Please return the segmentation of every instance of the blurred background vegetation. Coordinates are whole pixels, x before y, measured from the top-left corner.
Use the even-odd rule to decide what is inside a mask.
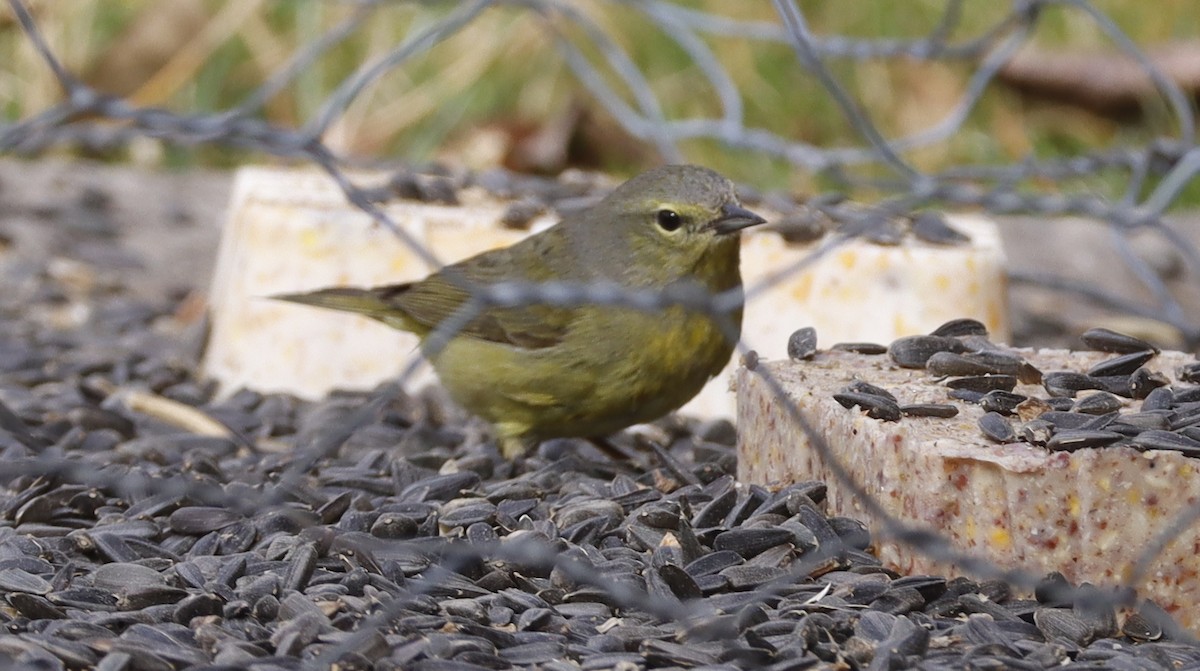
[[[510,4],[490,9],[456,35],[390,72],[355,98],[325,137],[333,150],[362,159],[434,160],[477,168],[501,164],[520,170],[553,173],[572,166],[628,173],[660,160],[652,147],[627,135],[579,83],[558,53],[544,17]],[[321,0],[34,0],[30,5],[51,46],[67,67],[89,84],[137,104],[201,115],[237,105],[294,54],[352,13],[355,3]],[[993,84],[961,130],[947,141],[906,154],[919,167],[930,171],[968,163],[1010,163],[1146,141],[1179,132],[1165,104],[1139,81],[1129,85],[1132,104],[1093,105],[1023,88],[1019,78]],[[741,91],[748,124],[824,148],[864,144],[829,97],[805,71],[787,43],[704,36]],[[926,60],[894,56],[875,59],[830,58],[829,66],[888,138],[915,132],[943,118],[960,101],[976,60]],[[294,127],[311,120],[336,87],[360,67],[398,45],[412,30],[433,24],[457,6],[451,2],[385,2],[357,32],[324,55],[263,107],[261,114],[273,123]],[[668,118],[715,117],[721,113],[718,99],[686,53],[627,3],[581,0],[576,5],[619,41],[648,79]],[[945,0],[802,0],[799,5],[817,35],[869,39],[915,39],[926,35],[938,24]],[[59,101],[62,90],[4,6],[0,11],[0,68],[0,114],[6,122],[27,118]],[[1093,6],[1109,16],[1134,42],[1150,52],[1168,46],[1195,49],[1200,32],[1196,0],[1095,0]],[[1111,41],[1087,14],[1066,4],[1047,7],[1031,45],[1048,53],[1092,55],[1098,68],[1080,71],[1079,81],[1107,78],[1103,58],[1118,54]],[[814,177],[772,158],[726,149],[708,139],[683,144],[684,155],[759,186],[811,191]],[[167,166],[225,166],[264,158],[212,147],[176,149],[147,139],[103,158]],[[951,43],[974,39],[1013,11],[1009,2],[966,1],[961,22],[949,36]],[[678,4],[726,16],[779,23],[769,1],[695,0]],[[564,22],[552,24],[571,37],[580,29]]]

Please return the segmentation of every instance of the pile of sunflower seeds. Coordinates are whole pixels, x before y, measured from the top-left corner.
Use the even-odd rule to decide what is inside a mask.
[[[973,319],[951,321],[930,334],[900,338],[887,347],[856,344],[833,346],[865,353],[887,354],[896,366],[925,370],[943,381],[949,398],[977,404],[986,412],[977,422],[983,435],[996,443],[1023,442],[1057,452],[1120,445],[1142,450],[1172,450],[1190,457],[1200,457],[1200,383],[1200,363],[1185,363],[1175,374],[1178,384],[1147,366],[1161,351],[1142,339],[1101,328],[1089,329],[1080,338],[1092,350],[1115,354],[1083,371],[1066,370],[1042,372],[1025,360],[1018,351],[991,343],[983,325]],[[952,404],[900,404],[890,391],[858,380],[833,396],[844,408],[858,407],[877,420],[898,421],[903,415],[954,417],[958,409]],[[1018,384],[1040,385],[1045,395],[1015,393]],[[793,335],[793,342],[809,342],[812,337],[804,328]],[[811,356],[809,348],[796,348],[793,360]],[[1125,411],[1127,400],[1141,401],[1135,411]]]
[[[1107,594],[1086,586],[1072,591],[1052,576],[1033,596],[1015,594],[1004,582],[897,575],[872,556],[870,533],[857,521],[825,514],[824,484],[803,482],[775,492],[735,483],[734,430],[729,424],[664,420],[645,439],[628,432],[614,440],[635,462],[615,462],[583,441],[550,441],[517,463],[505,462],[476,426],[435,393],[410,398],[386,386],[369,393],[342,393],[314,403],[244,391],[222,400],[195,373],[195,326],[173,300],[136,300],[124,286],[89,278],[84,266],[0,256],[0,533],[0,665],[42,669],[544,669],[1075,668],[1200,669],[1200,650],[1149,603],[1130,614],[1116,612]]]

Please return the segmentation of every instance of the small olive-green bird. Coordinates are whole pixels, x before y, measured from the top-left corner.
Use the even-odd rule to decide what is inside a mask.
[[[712,170],[688,164],[656,168],[630,179],[597,204],[507,248],[485,252],[444,268],[421,281],[365,289],[333,288],[275,298],[361,314],[421,337],[422,349],[453,399],[494,426],[503,456],[512,459],[542,440],[561,437],[599,438],[634,424],[653,420],[688,402],[728,361],[736,342],[708,315],[677,304],[655,312],[601,304],[488,306],[447,339],[430,337],[442,322],[455,319],[471,296],[471,288],[510,282],[610,283],[631,291],[661,290],[673,285],[691,282],[714,294],[741,289],[739,231],[765,221],[740,205],[732,183]],[[740,336],[741,308],[728,316]]]

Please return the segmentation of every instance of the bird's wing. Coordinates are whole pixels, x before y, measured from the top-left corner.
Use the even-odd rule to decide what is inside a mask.
[[[520,280],[532,282],[546,281],[549,269],[537,262],[538,254],[522,254],[520,249],[510,248],[486,253],[449,267],[420,282],[381,288],[387,294],[379,297],[405,312],[411,319],[432,330],[459,313],[471,297],[469,287],[483,287],[501,282]],[[511,307],[485,307],[481,313],[473,316],[457,334],[527,349],[536,349],[554,346],[562,341],[574,318],[572,310],[540,304],[531,304]],[[519,265],[513,256],[533,267],[514,272]],[[537,251],[537,241],[530,240],[524,251]]]

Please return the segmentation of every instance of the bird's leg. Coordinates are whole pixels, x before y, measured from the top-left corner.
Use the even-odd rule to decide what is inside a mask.
[[[627,461],[631,459],[631,456],[617,446],[605,436],[593,436],[585,439],[590,443],[599,451],[614,461]]]
[[[642,471],[646,470],[650,467],[639,451],[629,451],[617,445],[606,436],[595,436],[586,438],[596,449],[615,462],[620,463],[628,463],[637,470]]]
[[[469,448],[477,448],[481,446],[485,446],[491,438],[492,430],[490,426],[483,422],[472,419],[466,423],[463,430],[464,434],[463,445]]]
[[[526,438],[511,436],[498,438],[498,445],[501,455],[507,460],[512,461],[523,456],[536,447],[537,442]]]
[[[668,452],[667,447],[648,437],[640,434],[634,438],[640,447],[649,449],[656,458],[659,465],[680,482],[686,484],[701,485],[700,481],[691,470]]]

